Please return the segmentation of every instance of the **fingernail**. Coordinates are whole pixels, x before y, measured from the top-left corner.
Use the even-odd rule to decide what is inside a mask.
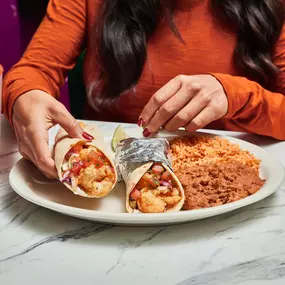
[[[143,132],[143,136],[145,137],[149,137],[152,133],[147,129],[149,128],[145,128]]]
[[[147,123],[141,118],[139,118],[138,123],[137,123],[139,127],[141,127],[145,125]]]
[[[92,140],[95,138],[93,136],[85,132],[83,132],[82,135],[82,137],[86,139],[87,140]]]

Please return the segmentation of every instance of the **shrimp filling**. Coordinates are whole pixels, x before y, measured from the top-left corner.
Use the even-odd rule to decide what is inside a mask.
[[[133,210],[138,210],[144,213],[162,213],[175,206],[182,198],[178,187],[176,182],[173,178],[170,172],[163,167],[161,163],[154,163],[151,169],[147,171],[136,185],[131,192],[129,196],[129,204]]]
[[[115,173],[114,169],[104,154],[93,146],[87,145],[83,142],[78,142],[77,144],[73,145],[69,152],[66,154],[62,168],[62,182],[66,183],[70,185],[74,191],[82,191],[89,195],[104,196],[109,193],[112,188],[115,181]]]

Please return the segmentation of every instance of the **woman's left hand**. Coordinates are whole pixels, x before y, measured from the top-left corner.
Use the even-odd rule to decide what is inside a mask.
[[[193,76],[179,75],[169,82],[154,94],[141,113],[138,124],[145,127],[143,133],[145,137],[147,137],[157,132],[161,127],[168,131],[175,131],[182,127],[184,127],[187,131],[192,132],[202,128],[212,122],[225,116],[228,109],[228,100],[223,88],[217,79],[211,75],[197,75]]]

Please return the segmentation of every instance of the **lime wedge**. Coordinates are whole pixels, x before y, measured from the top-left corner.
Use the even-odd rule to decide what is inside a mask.
[[[115,151],[116,145],[122,140],[126,138],[126,134],[124,129],[120,124],[116,129],[113,135],[112,142],[112,150]]]

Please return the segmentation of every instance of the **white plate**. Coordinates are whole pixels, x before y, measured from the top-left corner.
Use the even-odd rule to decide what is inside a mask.
[[[211,208],[187,211],[183,211],[176,213],[152,214],[128,214],[125,210],[125,191],[123,183],[118,184],[108,197],[100,199],[90,199],[77,196],[72,193],[68,190],[59,182],[48,182],[39,171],[28,162],[24,160],[20,160],[11,170],[9,180],[12,187],[18,194],[29,201],[52,210],[68,215],[84,219],[108,223],[124,225],[157,225],[178,223],[196,220],[214,216],[229,212],[257,202],[267,197],[276,191],[280,187],[284,180],[285,174],[283,165],[272,157],[261,148],[247,142],[231,137],[224,137],[230,141],[239,144],[241,148],[249,151],[262,161],[261,166],[261,176],[267,180],[263,187],[253,195],[238,201],[224,205]],[[138,127],[128,128],[127,131],[129,135],[136,137],[140,137],[141,131]],[[113,133],[109,131],[105,136],[106,143],[111,147],[111,140]],[[162,133],[160,136],[173,137],[173,134]],[[181,131],[177,133],[184,136],[185,132]]]

